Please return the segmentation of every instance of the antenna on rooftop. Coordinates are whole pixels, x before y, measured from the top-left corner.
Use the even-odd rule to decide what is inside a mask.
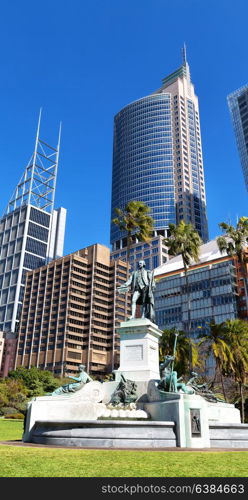
[[[186,65],[187,63],[187,57],[186,50],[186,46],[185,41],[182,50],[181,48],[182,54],[183,64]]]
[[[38,208],[49,212],[53,211],[55,192],[60,143],[61,129],[61,125],[60,123],[58,142],[56,147],[51,146],[40,138],[40,128],[42,108],[40,108],[38,122],[34,151],[28,164],[18,184],[17,185],[5,211],[4,215],[11,212],[20,206],[30,204]]]

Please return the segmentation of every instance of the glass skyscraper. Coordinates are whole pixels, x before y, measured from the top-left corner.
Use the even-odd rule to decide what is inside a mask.
[[[228,95],[227,100],[232,119],[238,149],[244,177],[247,190],[248,190],[248,85],[246,85],[232,93]]]
[[[163,80],[162,87],[152,94],[128,105],[115,116],[114,121],[113,167],[112,182],[112,211],[111,218],[115,218],[115,208],[124,208],[127,203],[132,200],[144,201],[151,209],[151,214],[155,220],[154,237],[167,236],[167,230],[169,223],[177,223],[182,219],[193,224],[204,241],[208,241],[208,229],[206,213],[206,203],[198,103],[190,77],[189,67],[186,58],[186,53],[184,48],[182,66]],[[111,241],[113,252],[117,259],[119,250],[123,255],[126,244],[125,235],[119,231],[118,227],[111,224]]]

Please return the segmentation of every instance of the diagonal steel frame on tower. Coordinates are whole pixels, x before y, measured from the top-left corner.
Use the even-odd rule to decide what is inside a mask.
[[[60,146],[61,128],[61,123],[59,129],[58,142],[57,147],[53,147],[42,140],[41,141],[40,134],[41,110],[40,109],[35,145],[34,152],[11,198],[3,215],[5,215],[13,211],[20,206],[30,204],[42,210],[49,212],[53,212],[57,173]]]

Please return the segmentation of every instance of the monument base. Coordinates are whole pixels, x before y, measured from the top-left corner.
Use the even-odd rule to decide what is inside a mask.
[[[148,381],[155,378],[160,379],[159,368],[159,339],[162,334],[157,325],[146,319],[137,318],[123,322],[117,330],[120,335],[120,366],[116,373],[121,372],[125,378],[136,381]]]
[[[210,447],[210,443],[209,428],[207,412],[207,402],[200,396],[181,393],[165,393],[167,397],[166,400],[146,403],[144,404],[144,408],[150,415],[152,420],[159,421],[174,421],[176,425],[177,443],[177,447],[202,448],[206,448]]]

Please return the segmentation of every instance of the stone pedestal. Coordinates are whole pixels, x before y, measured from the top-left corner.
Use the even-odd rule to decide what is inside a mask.
[[[177,446],[191,448],[206,448],[210,447],[210,440],[208,420],[207,409],[207,403],[201,396],[178,393],[164,393],[164,400],[147,403],[144,404],[144,408],[151,416],[152,420],[159,421],[174,421],[176,424]]]
[[[65,394],[50,396],[45,396],[34,398],[28,403],[25,425],[25,430],[23,436],[23,442],[30,442],[33,429],[36,421],[57,421],[58,419],[67,420],[76,420],[80,419],[91,420],[96,420],[100,414],[104,411],[105,405],[100,403],[104,398],[103,384],[97,381],[93,381],[84,385],[81,389],[74,393]]]
[[[151,379],[160,379],[159,368],[159,339],[163,333],[156,325],[147,319],[136,318],[136,319],[123,322],[117,330],[120,335],[120,366],[117,371],[117,375],[121,372],[125,378],[139,382],[140,381],[148,381]]]

